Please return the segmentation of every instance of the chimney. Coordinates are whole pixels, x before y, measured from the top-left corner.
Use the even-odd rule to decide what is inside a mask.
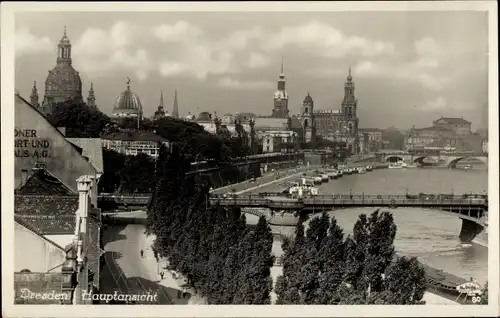
[[[28,178],[28,170],[26,169],[22,169],[21,172],[21,186],[23,186],[27,180]]]
[[[86,253],[88,248],[88,220],[90,196],[90,192],[92,184],[92,176],[84,175],[77,179],[77,187],[79,194],[79,206],[76,217],[75,236],[75,241],[77,248],[77,286],[75,290],[74,301],[78,304],[82,302],[82,291],[87,290],[88,282],[88,266]]]
[[[65,138],[66,136],[66,127],[57,127],[57,129]]]

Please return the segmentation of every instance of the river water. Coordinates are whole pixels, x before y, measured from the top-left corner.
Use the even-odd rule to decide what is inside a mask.
[[[417,256],[421,262],[463,278],[474,277],[481,285],[487,281],[488,269],[488,248],[478,245],[462,246],[458,238],[462,223],[460,218],[442,214],[437,211],[408,208],[388,209],[393,214],[397,227],[397,233],[395,241],[396,250],[399,254]],[[426,168],[390,169],[376,170],[362,174],[346,175],[338,180],[332,180],[319,186],[319,194],[340,193],[349,194],[350,190],[354,194],[404,194],[407,190],[409,194],[426,193],[453,193],[457,194],[470,193],[487,193],[488,173],[485,165],[477,165],[472,169],[468,170],[431,167]],[[357,218],[360,213],[370,214],[374,209],[357,209],[339,210],[331,212],[336,218],[346,234],[352,233],[352,228]],[[273,191],[278,190],[265,187],[262,191]]]

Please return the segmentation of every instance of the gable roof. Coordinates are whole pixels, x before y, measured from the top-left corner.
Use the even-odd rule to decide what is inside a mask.
[[[26,195],[71,195],[76,194],[73,190],[62,182],[55,176],[51,173],[45,169],[35,168],[37,169],[33,169],[31,173],[23,184],[17,189],[15,189],[15,194]]]
[[[78,147],[82,149],[82,155],[88,158],[89,162],[93,165],[97,172],[101,174],[104,172],[103,156],[102,149],[102,140],[99,138],[66,138],[69,142]]]
[[[74,234],[76,212],[78,209],[79,204],[77,195],[71,196],[37,195],[15,195],[14,208],[15,218],[18,222],[23,224],[43,235],[66,234]]]
[[[31,232],[39,237],[43,240],[54,246],[62,251],[65,251],[64,248],[55,242],[47,238],[35,228],[30,225],[29,222],[25,222],[23,218],[18,216],[14,215],[14,222],[23,227],[27,230]]]
[[[438,119],[433,122],[435,123],[439,121],[444,121],[449,124],[470,124],[470,122],[462,118],[446,117],[442,117]]]

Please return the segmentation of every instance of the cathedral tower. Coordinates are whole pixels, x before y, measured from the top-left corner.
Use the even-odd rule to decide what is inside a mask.
[[[49,73],[45,82],[45,93],[41,111],[45,114],[49,114],[55,104],[72,100],[78,102],[83,102],[82,91],[82,83],[78,72],[72,67],[71,48],[71,44],[67,35],[65,26],[63,36],[58,45],[58,49],[57,64]]]
[[[96,108],[96,100],[93,87],[93,83],[90,83],[89,96],[88,94],[87,101],[87,105],[92,108]]]
[[[288,103],[288,95],[286,91],[286,81],[284,73],[284,68],[283,59],[282,57],[281,68],[281,72],[278,79],[277,85],[277,89],[274,94],[274,107],[272,111],[272,117],[279,118],[286,118],[289,116]]]
[[[351,73],[351,69],[349,66],[349,73],[345,82],[344,93],[344,97],[343,101],[341,105],[341,114],[343,122],[345,135],[346,135],[348,148],[350,148],[352,153],[357,153],[359,145],[358,128],[359,120],[357,116],[357,100],[354,93],[355,87]]]
[[[301,107],[300,116],[304,133],[304,142],[308,142],[314,139],[314,133],[315,135],[314,128],[315,124],[314,119],[314,102],[308,91],[306,98],[305,96],[303,103]]]
[[[39,107],[39,96],[37,91],[36,82],[35,80],[33,85],[32,92],[30,96],[30,101],[31,105],[37,108]]]

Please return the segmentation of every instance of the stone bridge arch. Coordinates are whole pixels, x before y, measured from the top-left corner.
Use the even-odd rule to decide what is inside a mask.
[[[436,163],[439,163],[439,157],[435,156],[425,155],[422,155],[418,156],[414,156],[413,159],[413,163],[417,163],[422,165],[423,164],[423,160],[427,158],[428,159],[430,159]]]
[[[388,155],[385,159],[384,161],[387,162],[393,162],[404,161],[404,156],[402,155]]]
[[[447,167],[450,168],[456,168],[457,163],[465,159],[475,159],[479,161],[480,161],[486,165],[488,165],[488,157],[484,156],[459,156],[457,157],[451,157],[447,159]]]

